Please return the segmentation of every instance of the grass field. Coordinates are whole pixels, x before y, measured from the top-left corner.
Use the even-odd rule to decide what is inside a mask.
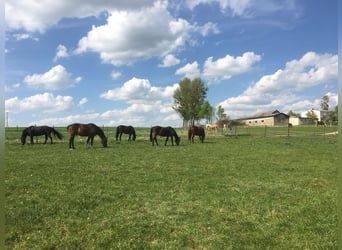
[[[55,139],[56,144],[42,144],[43,137],[39,138],[38,144],[21,146],[19,142],[21,128],[6,128],[5,142],[6,248],[11,249],[337,249],[337,137],[332,134],[337,128],[300,127],[291,129],[289,137],[286,128],[239,128],[237,135],[226,136],[219,132],[208,132],[205,144],[188,144],[184,130],[177,129],[182,138],[180,146],[163,146],[164,138],[159,139],[160,146],[152,147],[148,139],[148,128],[137,129],[137,142],[127,142],[125,134],[121,142],[114,141],[114,128],[104,128],[109,138],[109,148],[103,148],[97,136],[92,148],[85,146],[85,138],[75,140],[75,150],[68,150],[68,137],[65,128],[56,128],[66,136],[62,142]]]

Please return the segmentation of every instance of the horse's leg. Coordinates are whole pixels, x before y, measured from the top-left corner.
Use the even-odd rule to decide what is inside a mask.
[[[50,132],[48,135],[48,136],[50,139],[51,144],[53,144],[53,140]]]
[[[69,149],[75,149],[74,144],[74,135],[71,135],[69,139]]]
[[[30,143],[33,144],[34,144],[33,137],[34,136],[30,135]]]
[[[165,147],[167,144],[167,142],[169,138],[169,136],[167,136],[165,142]]]

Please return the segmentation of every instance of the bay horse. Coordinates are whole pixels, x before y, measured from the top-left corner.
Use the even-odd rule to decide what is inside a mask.
[[[86,124],[74,123],[67,126],[67,129],[70,135],[69,144],[69,148],[71,149],[75,149],[74,144],[74,138],[76,135],[83,136],[88,136],[87,140],[87,144],[93,145],[93,140],[96,135],[98,135],[101,139],[101,140],[103,147],[107,147],[107,139],[102,129],[96,125],[92,123]]]
[[[320,126],[324,126],[325,128],[326,124],[324,121],[318,121],[317,119],[316,123],[316,127]]]
[[[57,138],[61,140],[63,136],[62,135],[61,133],[60,133],[52,127],[46,126],[29,126],[22,131],[21,140],[22,145],[24,145],[26,142],[26,137],[29,136],[30,138],[30,143],[33,144],[33,138],[34,136],[38,136],[45,135],[45,139],[44,144],[46,144],[48,138],[50,138],[51,144],[53,144],[52,136],[51,135],[57,136]]]
[[[118,138],[121,142],[122,133],[127,134],[129,135],[128,140],[129,142],[132,139],[134,142],[136,138],[136,133],[134,127],[132,126],[119,125],[116,130],[116,140],[118,140]]]
[[[168,140],[170,136],[171,138],[172,147],[174,145],[173,141],[173,137],[175,137],[175,142],[177,146],[178,146],[180,142],[180,138],[177,134],[175,130],[171,127],[170,126],[168,127],[155,126],[150,129],[150,141],[152,142],[152,146],[154,146],[154,141],[158,146],[157,137],[158,135],[162,137],[166,137],[165,144],[166,147],[167,143]]]
[[[205,138],[205,131],[203,127],[199,126],[197,126],[193,125],[189,127],[188,132],[188,140],[192,142],[193,143],[194,143],[194,139],[195,135],[199,136],[200,141],[203,143]]]

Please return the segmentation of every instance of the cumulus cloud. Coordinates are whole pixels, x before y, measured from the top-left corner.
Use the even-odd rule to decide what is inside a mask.
[[[157,1],[152,6],[144,7],[138,10],[122,11],[111,11],[106,24],[97,27],[93,26],[91,31],[79,41],[78,47],[75,51],[76,55],[90,51],[99,53],[100,57],[104,63],[109,63],[118,66],[127,64],[131,64],[140,59],[144,59],[152,57],[164,57],[181,48],[187,44],[193,33],[199,33],[205,35],[211,32],[216,32],[215,24],[205,24],[201,26],[194,24],[190,24],[187,20],[180,18],[174,18],[167,9],[167,2]]]
[[[200,77],[210,82],[218,81],[223,80],[230,79],[232,76],[241,74],[250,71],[255,63],[261,60],[261,56],[256,54],[253,52],[246,52],[241,56],[234,57],[227,54],[225,57],[217,59],[216,61],[213,61],[213,57],[209,57],[204,63],[203,70],[202,74],[200,71],[198,62],[194,61],[193,63],[189,63],[182,67],[177,70],[175,74],[178,75],[184,75],[184,76],[192,79],[196,77]]]
[[[69,54],[66,47],[63,45],[58,45],[56,50],[56,54],[54,58],[54,61],[56,61],[61,58],[64,58],[69,57]]]
[[[135,9],[152,4],[155,0],[124,0],[112,1],[102,0],[98,1],[88,0],[72,0],[74,1],[62,0],[59,1],[51,0],[40,1],[38,5],[34,0],[19,1],[15,0],[5,0],[5,10],[6,14],[5,17],[7,27],[11,30],[18,30],[23,29],[30,32],[45,32],[47,28],[59,22],[63,18],[73,17],[82,18],[92,16],[97,16],[105,10],[118,9],[116,10]]]
[[[240,16],[245,15],[251,4],[251,0],[187,0],[186,3],[189,8],[192,9],[201,4],[209,4],[218,3],[222,11],[226,10],[227,9],[231,10],[234,16],[235,15]]]
[[[162,64],[159,65],[159,67],[170,67],[176,65],[180,63],[180,60],[173,55],[171,54],[169,54],[165,56],[163,60]]]
[[[133,77],[132,79],[124,83],[122,87],[109,90],[101,95],[101,97],[110,100],[123,100],[129,103],[154,103],[157,101],[170,101],[172,98],[174,90],[178,87],[178,84],[174,84],[173,86],[162,87],[158,87],[152,86],[148,79],[141,79]]]
[[[200,77],[201,74],[200,73],[199,66],[196,60],[192,63],[188,63],[184,66],[178,69],[177,70],[175,74],[178,75],[183,75],[188,78],[193,79],[197,77]]]
[[[287,63],[286,64],[284,69],[280,69],[272,74],[263,76],[255,83],[249,87],[239,96],[230,98],[218,104],[222,106],[228,113],[233,114],[237,116],[250,115],[252,110],[262,111],[280,108],[290,108],[295,111],[300,105],[305,109],[310,105],[315,104],[315,108],[320,108],[314,102],[306,100],[302,97],[296,95],[301,91],[308,89],[320,84],[325,84],[328,82],[337,80],[338,64],[337,55],[327,54],[318,54],[314,52],[308,52],[303,57],[298,60],[293,60]]]
[[[6,111],[13,113],[18,113],[26,111],[40,111],[44,113],[50,113],[63,112],[71,110],[73,106],[73,98],[70,96],[63,96],[59,95],[55,96],[50,93],[44,93],[42,94],[38,94],[28,97],[21,99],[15,97],[5,100],[5,107]]]
[[[172,108],[173,100],[173,94],[178,85],[177,83],[171,86],[161,87],[154,86],[146,79],[133,78],[126,82],[119,88],[109,90],[101,95],[102,98],[115,101],[122,100],[126,102],[128,106],[123,109],[119,109],[109,110],[101,114],[101,117],[105,119],[110,119],[110,125],[114,126],[123,123],[128,123],[146,126],[146,121],[150,122],[151,125],[157,123],[167,125],[167,124],[171,125],[180,124],[180,118]]]
[[[256,54],[253,52],[245,52],[242,56],[234,57],[230,55],[226,55],[225,57],[217,59],[216,61],[213,61],[213,57],[209,57],[205,62],[202,76],[205,79],[212,81],[228,79],[235,75],[241,74],[246,72],[250,70],[253,64],[261,60],[261,56]]]
[[[55,90],[73,87],[81,81],[81,77],[76,77],[78,78],[73,79],[71,74],[67,72],[65,68],[61,65],[57,65],[49,70],[48,72],[41,74],[37,74],[29,75],[24,78],[24,83],[25,83],[29,86],[34,87],[38,87],[42,86],[44,88],[48,90]]]

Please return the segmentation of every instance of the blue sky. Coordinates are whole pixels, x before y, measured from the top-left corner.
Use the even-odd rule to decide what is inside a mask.
[[[15,0],[5,0],[6,23],[5,46],[5,110],[8,115],[8,126],[44,125],[65,126],[74,122],[86,123],[91,122],[101,125],[115,126],[122,124],[137,126],[165,125],[182,126],[182,119],[173,109],[173,92],[184,77],[200,77],[209,89],[207,99],[213,107],[221,105],[230,118],[249,116],[261,111],[278,110],[286,113],[290,110],[299,113],[312,108],[319,109],[321,97],[328,94],[330,110],[338,103],[338,75],[337,52],[338,25],[337,0],[326,1],[316,0],[257,0],[207,0],[169,1],[135,0],[98,1],[82,0],[46,0],[37,5],[34,0],[19,1]]]

